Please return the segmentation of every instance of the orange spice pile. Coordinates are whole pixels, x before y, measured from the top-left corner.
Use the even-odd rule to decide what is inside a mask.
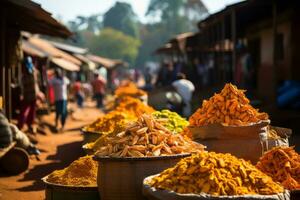
[[[263,172],[272,177],[274,181],[280,182],[285,188],[291,190],[300,189],[300,155],[291,147],[275,147],[269,151],[264,154],[260,159],[256,166]]]
[[[155,111],[153,108],[145,104],[141,101],[139,99],[128,96],[126,96],[121,98],[119,103],[115,110],[120,112],[124,112],[130,115],[138,117],[145,113],[148,114],[150,114]]]
[[[115,91],[115,95],[118,97],[127,96],[137,97],[146,95],[147,93],[144,91],[140,89],[132,82],[127,82],[127,83],[123,85],[118,87]]]
[[[135,119],[135,117],[128,114],[125,113],[127,112],[112,111],[107,114],[97,119],[96,121],[89,125],[84,128],[85,131],[93,132],[97,132],[103,134],[109,134],[115,132],[119,132],[123,130],[125,128],[125,124],[131,120]]]
[[[235,86],[229,83],[227,83],[224,87],[220,93],[217,93],[208,100],[204,100],[201,107],[189,118],[190,125],[195,126],[203,126],[216,123],[221,123],[226,126],[230,125],[237,126],[241,126],[250,125],[268,119],[267,113],[261,113],[256,109],[251,106],[248,98],[244,94],[245,90],[240,90]]]

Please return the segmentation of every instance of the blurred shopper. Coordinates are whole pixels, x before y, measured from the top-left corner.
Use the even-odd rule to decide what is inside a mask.
[[[185,74],[181,73],[178,73],[177,76],[177,80],[172,83],[172,85],[180,96],[181,96],[184,104],[183,109],[183,116],[188,117],[190,116],[191,112],[191,103],[193,92],[195,91],[195,87],[193,83],[191,81],[187,80]]]
[[[84,99],[85,96],[84,93],[82,84],[79,77],[76,82],[73,84],[73,88],[77,104],[78,107],[81,108],[83,107]]]
[[[152,82],[153,80],[153,76],[151,72],[150,67],[147,67],[146,66],[144,75],[145,85],[143,89],[147,91],[151,91],[153,88]]]
[[[53,79],[49,80],[49,85],[53,87],[54,91],[55,101],[56,115],[55,126],[57,129],[59,120],[60,118],[61,126],[61,131],[65,130],[64,129],[65,124],[67,116],[67,87],[70,83],[69,79],[65,77],[62,71],[63,70],[57,69],[55,71],[55,76]]]
[[[94,74],[94,80],[92,82],[93,89],[94,95],[94,99],[96,100],[97,104],[97,108],[102,108],[103,106],[103,101],[105,93],[106,82],[104,78],[98,74]]]
[[[20,113],[18,121],[18,129],[22,129],[25,123],[27,124],[28,128],[28,130],[32,133],[34,132],[32,126],[35,118],[36,106],[36,102],[39,96],[43,101],[44,95],[40,91],[38,84],[37,71],[34,67],[31,57],[26,57],[24,60],[23,66],[23,70],[21,82],[21,106]]]

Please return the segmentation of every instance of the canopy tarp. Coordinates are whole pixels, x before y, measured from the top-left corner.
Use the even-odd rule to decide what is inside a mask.
[[[52,58],[51,61],[52,62],[62,68],[68,71],[79,71],[80,69],[81,68],[77,65],[62,58]]]

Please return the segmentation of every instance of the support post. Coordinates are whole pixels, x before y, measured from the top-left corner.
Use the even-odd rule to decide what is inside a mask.
[[[234,8],[231,13],[231,38],[233,47],[232,52],[232,79],[235,81],[233,82],[237,81],[235,79],[236,63],[237,56],[236,47],[236,12]]]

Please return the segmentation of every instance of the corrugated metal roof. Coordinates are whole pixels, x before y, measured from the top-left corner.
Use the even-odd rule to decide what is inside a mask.
[[[88,50],[89,49],[79,47],[72,45],[67,44],[53,41],[49,41],[51,44],[57,48],[70,53],[77,54],[86,54]]]
[[[81,65],[82,63],[80,60],[74,57],[67,53],[56,48],[46,40],[36,37],[30,37],[28,40],[29,43],[35,46],[48,54],[49,56],[54,57],[62,58],[77,65]]]
[[[4,14],[6,14],[7,23],[9,26],[19,28],[17,29],[28,31],[33,33],[37,33],[54,36],[63,37],[65,38],[71,36],[72,34],[67,28],[52,17],[50,13],[45,10],[38,4],[29,0],[0,0],[0,8],[3,8]]]

